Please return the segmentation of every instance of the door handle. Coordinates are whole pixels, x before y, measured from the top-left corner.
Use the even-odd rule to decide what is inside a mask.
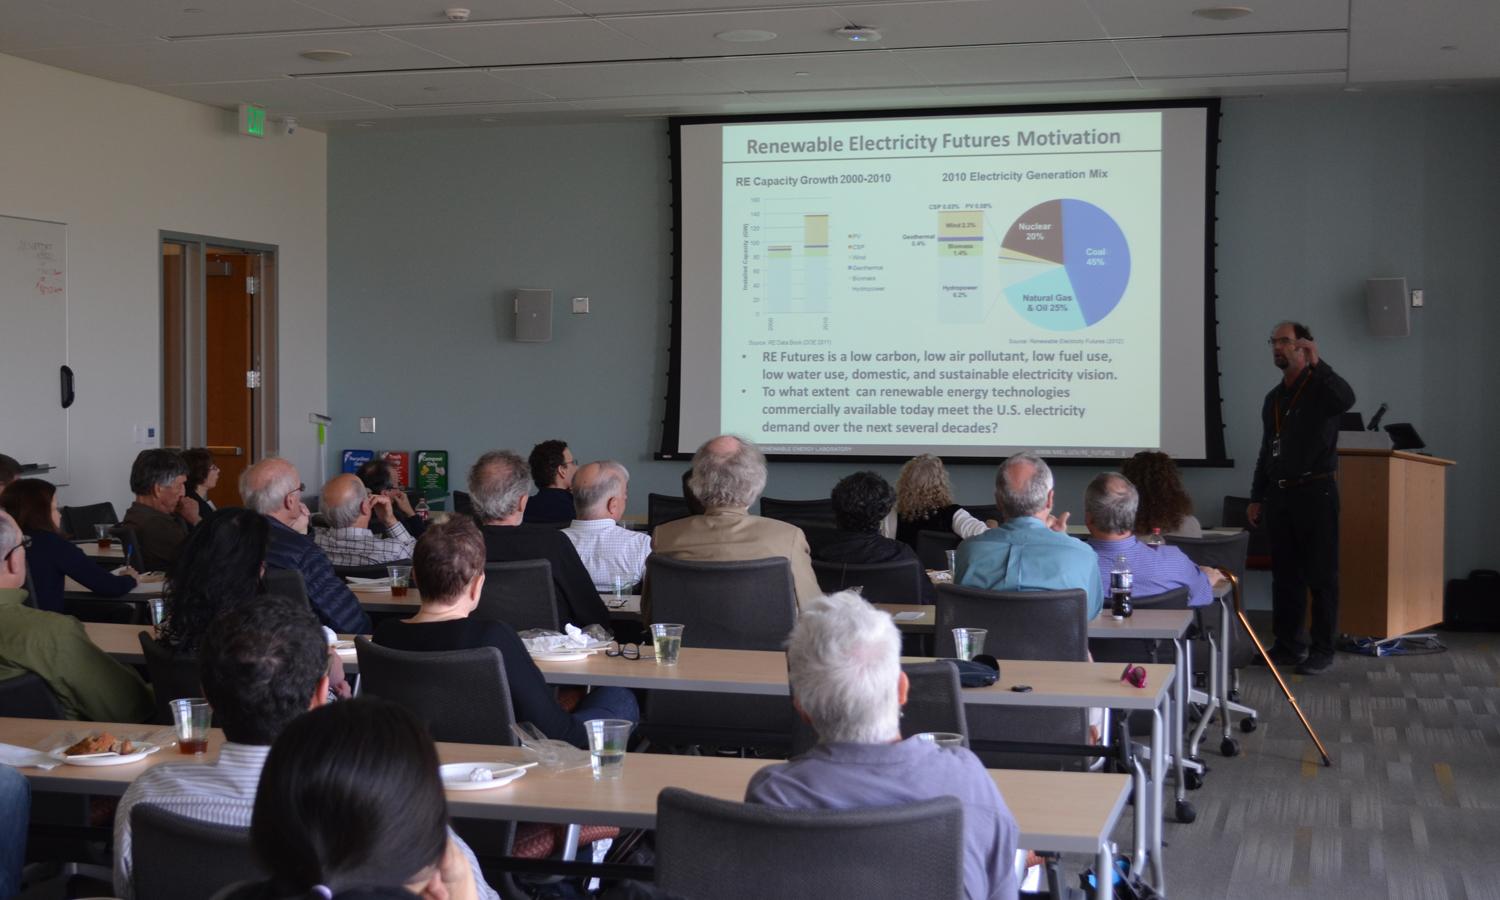
[[[60,368],[60,398],[61,408],[68,409],[73,403],[75,398],[74,383],[74,374],[70,367],[63,364]]]
[[[220,455],[243,456],[243,448],[236,446],[214,446],[210,445],[205,448],[211,453]]]

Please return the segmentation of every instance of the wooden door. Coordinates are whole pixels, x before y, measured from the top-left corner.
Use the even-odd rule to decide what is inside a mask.
[[[251,279],[258,271],[258,254],[210,249],[205,256],[204,395],[205,446],[209,447],[220,470],[219,481],[207,498],[217,506],[239,506],[238,479],[249,463],[254,441],[254,397],[246,377],[254,368],[254,297]]]

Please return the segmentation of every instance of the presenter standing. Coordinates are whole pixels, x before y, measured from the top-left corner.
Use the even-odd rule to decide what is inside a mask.
[[[1297,673],[1319,675],[1332,665],[1338,617],[1339,535],[1339,497],[1337,487],[1337,434],[1340,415],[1354,405],[1355,397],[1350,385],[1320,359],[1311,331],[1301,323],[1283,322],[1276,326],[1269,341],[1275,365],[1282,370],[1282,380],[1265,398],[1262,411],[1263,435],[1254,475],[1248,517],[1253,526],[1265,517],[1272,551],[1274,644],[1270,657],[1279,665],[1295,665]],[[1309,590],[1312,596],[1311,631],[1304,631]]]

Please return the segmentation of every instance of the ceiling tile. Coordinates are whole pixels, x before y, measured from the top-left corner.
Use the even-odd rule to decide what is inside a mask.
[[[882,46],[905,47],[1102,39],[1106,35],[1084,0],[951,0],[947,2],[889,5],[841,5],[838,10],[854,24],[877,28],[883,33]]]
[[[854,53],[848,52],[765,57],[743,57],[693,61],[687,64],[694,71],[717,78],[745,91],[781,91],[798,92],[810,90],[923,86],[928,82],[892,52],[868,50]]]
[[[736,91],[736,87],[710,68],[691,66],[679,61],[667,61],[507,69],[496,72],[495,77],[559,99],[575,100],[681,94],[687,92],[710,94]]]
[[[127,43],[152,37],[148,32],[130,30],[54,9],[41,3],[31,2],[0,3],[0,52],[11,53],[22,51],[62,47],[95,46],[113,43]]]
[[[1417,4],[1352,0],[1350,51],[1350,81],[1363,82],[1500,78],[1500,4],[1490,0],[1469,3],[1462,0],[1430,0]],[[1442,46],[1453,46],[1455,50],[1442,50]]]
[[[1111,42],[1037,44],[997,47],[899,51],[895,54],[907,65],[934,84],[1031,82],[1048,82],[1129,77],[1130,71]]]
[[[1236,19],[1216,21],[1192,15],[1192,11],[1212,4],[1206,0],[1090,0],[1090,5],[1111,37],[1165,36],[1315,30],[1340,30],[1348,27],[1348,0],[1254,0],[1252,14]]]
[[[452,72],[416,72],[408,74],[380,74],[300,79],[343,93],[389,107],[420,106],[483,102],[488,103],[551,99],[544,95],[501,80],[479,71],[460,70]]]
[[[151,36],[225,34],[248,31],[281,31],[348,26],[349,21],[316,10],[292,0],[134,0],[46,0],[50,6]]]
[[[1003,105],[1012,103],[1077,102],[1103,98],[1122,99],[1144,93],[1133,77],[1092,81],[954,85],[941,87],[939,91],[943,97],[961,103]]]
[[[1347,81],[1343,72],[1312,72],[1308,73],[1278,73],[1274,74],[1155,79],[1141,79],[1140,83],[1143,87],[1175,94],[1215,94],[1265,90],[1269,88],[1328,85],[1342,85]]]
[[[608,26],[630,36],[657,50],[657,55],[688,58],[733,55],[759,55],[794,52],[835,51],[857,52],[870,46],[853,44],[833,34],[834,30],[848,24],[847,20],[832,8],[799,9],[612,18],[608,20]],[[729,42],[715,38],[716,34],[737,30],[760,30],[773,32],[778,36],[770,41],[750,43]]]
[[[266,106],[273,116],[350,111],[376,112],[382,109],[379,105],[332,91],[304,80],[280,78],[264,80],[195,84],[162,85],[154,89],[159,92],[216,107],[233,108],[243,102]]]
[[[615,15],[619,14],[663,12],[683,13],[716,10],[794,6],[798,7],[837,6],[836,0],[561,0],[581,12],[593,15]],[[912,0],[888,0],[888,2],[912,2]]]
[[[1284,34],[1123,40],[1115,42],[1127,64],[1138,78],[1185,76],[1205,76],[1329,70],[1344,70],[1347,58],[1345,35],[1337,33]]]
[[[473,25],[462,28],[405,29],[393,33],[402,40],[461,61],[468,65],[519,65],[651,57],[655,55],[640,43],[591,19],[559,22],[525,22]]]
[[[305,5],[362,25],[432,24],[447,22],[444,14],[445,4],[441,2],[414,2],[410,0],[299,0]],[[463,6],[471,11],[470,22],[577,16],[577,11],[560,0],[461,0]]]

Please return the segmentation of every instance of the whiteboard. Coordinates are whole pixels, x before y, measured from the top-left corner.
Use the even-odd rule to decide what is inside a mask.
[[[26,464],[52,465],[52,470],[38,475],[56,484],[67,483],[68,443],[68,411],[62,407],[60,368],[67,364],[66,226],[60,223],[0,216],[0,386],[0,451]]]

